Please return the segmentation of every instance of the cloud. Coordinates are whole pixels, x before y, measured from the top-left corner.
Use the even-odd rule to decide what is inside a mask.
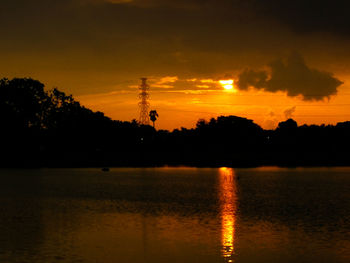
[[[292,106],[294,107],[285,110],[284,113],[286,119],[290,119],[293,118],[293,113],[295,112],[296,108],[296,106]]]
[[[158,88],[169,89],[174,88],[174,83],[178,81],[178,77],[176,76],[166,76],[159,79],[150,85],[153,87]]]
[[[129,3],[133,1],[134,0],[104,0],[107,2],[114,3],[114,4]]]
[[[207,89],[211,87],[207,85],[196,85],[196,87],[201,88]]]
[[[210,91],[218,91],[222,90],[222,88],[219,84],[219,82],[212,79],[205,79],[196,78],[192,79],[181,79],[177,81],[174,88],[179,91],[186,91],[190,90],[198,92],[199,91],[207,92]]]
[[[200,82],[203,83],[214,83],[216,82],[212,79],[201,79]]]
[[[332,64],[332,72],[345,73],[349,61],[348,42],[328,35],[320,41],[316,33],[305,37],[290,31],[272,12],[260,12],[261,5],[271,8],[270,1],[242,0],[81,0],[1,0],[0,16],[1,32],[0,53],[2,60],[0,71],[7,76],[22,72],[27,76],[34,76],[50,83],[71,89],[73,93],[85,93],[85,89],[102,89],[107,92],[111,83],[121,80],[136,79],[140,76],[159,76],[176,75],[183,79],[191,79],[195,76],[199,79],[229,79],[233,77],[223,77],[222,73],[229,72],[236,76],[238,70],[247,67],[253,68],[292,48],[302,50],[313,63],[323,62]],[[326,23],[334,23],[330,18]]]
[[[103,3],[112,4],[125,4],[134,2],[134,0],[60,0],[63,1],[74,3],[86,4],[105,4]]]
[[[149,8],[164,7],[168,8],[189,9],[197,9],[209,4],[213,4],[215,2],[212,0],[175,0],[177,1],[169,0],[95,0],[93,1],[100,2],[106,2],[114,4],[125,4],[127,3],[136,6],[145,8]],[[90,0],[86,0],[84,1],[88,1]]]
[[[304,100],[322,100],[336,94],[339,86],[343,84],[343,82],[333,76],[333,74],[328,72],[322,71],[308,67],[300,54],[294,52],[289,56],[285,62],[281,59],[276,60],[269,64],[270,72],[263,70],[257,71],[248,69],[239,74],[237,84],[238,89],[246,90],[250,87],[267,91],[272,92],[285,91],[287,95],[292,97],[301,95]]]
[[[272,0],[268,1],[252,0],[252,5],[262,16],[276,21],[287,26],[296,32],[302,33],[315,32],[330,32],[330,33],[350,37],[350,21],[348,18],[348,11],[350,7],[350,1],[336,0],[332,1],[326,0],[303,0],[283,1],[282,5],[280,0]]]
[[[156,83],[160,84],[173,83],[177,81],[178,79],[178,77],[176,76],[165,76],[167,77],[163,77]]]
[[[212,79],[200,79],[202,78],[184,79],[180,78],[177,76],[166,76],[162,77],[155,78],[150,80],[150,89],[156,91],[167,92],[171,92],[191,94],[200,94],[204,93],[222,91],[223,89],[219,82]]]
[[[350,21],[348,18],[348,11],[350,8],[350,2],[342,0],[307,0],[309,1],[301,0],[271,0],[267,1],[255,0],[242,1],[242,0],[155,0],[103,0],[105,1],[121,3],[129,2],[133,5],[141,7],[161,7],[198,10],[198,9],[223,10],[238,11],[234,16],[244,14],[252,19],[269,21],[273,21],[280,25],[284,25],[293,31],[298,33],[321,32],[328,32],[332,34],[350,37]]]
[[[270,111],[265,117],[262,124],[264,129],[272,130],[276,128],[278,123],[278,119],[275,112],[271,111]]]
[[[239,78],[237,82],[236,83],[237,87],[241,90],[246,90],[251,86],[259,89],[266,88],[267,84],[267,80],[268,76],[267,72],[263,71],[256,71],[249,69],[246,70],[239,74]]]

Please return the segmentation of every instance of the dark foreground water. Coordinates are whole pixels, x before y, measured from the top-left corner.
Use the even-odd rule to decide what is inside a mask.
[[[350,262],[350,168],[318,168],[296,169],[263,168],[255,169],[232,169],[228,168],[212,169],[180,168],[118,169],[105,172],[96,169],[0,170],[0,262],[104,262],[250,262]]]

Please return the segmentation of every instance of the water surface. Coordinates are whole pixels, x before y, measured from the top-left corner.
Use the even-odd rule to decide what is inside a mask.
[[[350,262],[350,168],[309,168],[287,169],[269,167],[253,169],[154,168],[140,169],[116,168],[107,173],[97,169],[0,170],[0,262],[156,262],[345,262]]]

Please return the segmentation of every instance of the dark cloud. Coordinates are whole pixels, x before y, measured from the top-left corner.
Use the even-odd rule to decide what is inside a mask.
[[[149,76],[159,76],[176,75],[183,79],[195,76],[202,78],[216,78],[227,72],[235,72],[246,67],[259,67],[274,57],[279,57],[287,51],[294,49],[302,51],[314,64],[331,63],[341,69],[345,68],[349,61],[348,42],[343,39],[339,42],[337,37],[331,36],[323,41],[313,35],[307,37],[299,32],[322,31],[333,32],[337,34],[346,32],[347,24],[345,12],[346,6],[335,3],[332,10],[330,2],[326,6],[322,1],[314,10],[308,7],[307,1],[287,1],[229,0],[30,0],[1,0],[0,15],[0,56],[2,60],[0,70],[5,75],[15,74],[35,75],[41,79],[46,76],[51,80],[66,78],[64,85],[76,89],[75,84],[84,83],[79,90],[86,92],[87,86],[103,86],[107,88],[106,84],[128,79],[137,79],[140,75]],[[267,81],[266,72],[247,71],[245,79],[250,80],[254,74],[256,81]],[[333,15],[326,12],[323,16],[316,15],[320,6],[331,11]],[[242,75],[241,87],[245,88]],[[265,83],[254,83],[260,87]]]
[[[285,11],[282,6],[291,5],[296,1],[217,0],[69,0],[1,0],[0,17],[2,40],[0,47],[5,45],[9,49],[31,49],[36,51],[46,49],[72,49],[76,47],[88,49],[102,53],[106,50],[112,51],[126,47],[134,48],[133,53],[140,50],[144,54],[150,53],[147,45],[157,45],[155,49],[162,51],[166,45],[173,53],[186,50],[190,52],[213,52],[240,53],[252,51],[266,53],[271,50],[288,48],[295,43],[287,37],[285,33],[278,32],[278,27],[271,26],[270,20],[278,24],[292,24],[283,20],[287,16],[288,7]],[[305,22],[305,28],[309,28],[308,21],[303,15],[306,11],[300,13],[300,18],[296,9],[291,8],[294,15],[292,21],[300,21],[300,25],[294,25],[300,28]],[[326,16],[324,30],[331,30],[328,25],[334,23],[335,19]],[[310,13],[310,21],[315,21],[314,13]],[[338,14],[346,25],[344,15]],[[300,4],[301,8],[305,9],[308,4]],[[171,52],[166,49],[167,56]],[[135,47],[137,42],[140,46]]]
[[[270,74],[264,70],[259,71],[249,70],[244,71],[238,76],[237,87],[242,90],[245,90],[251,87],[271,92],[286,91],[288,96],[295,96],[302,95],[304,100],[322,100],[336,94],[337,92],[337,88],[344,83],[334,77],[332,73],[317,70],[308,67],[300,54],[296,53],[292,53],[285,62],[282,59],[276,60],[269,65],[270,70]]]
[[[257,12],[268,19],[273,19],[288,26],[294,31],[303,33],[319,31],[322,32],[327,32],[349,37],[350,35],[350,22],[349,18],[350,2],[345,0],[295,0],[291,1],[271,0],[267,1],[253,0],[249,2],[253,2]]]
[[[232,13],[231,20],[242,14],[250,19],[257,19],[270,20],[287,26],[296,32],[316,32],[314,31],[328,32],[345,36],[350,36],[350,22],[348,15],[350,8],[350,2],[343,0],[287,0],[269,0],[267,1],[255,0],[168,0],[89,0],[92,1],[103,1],[113,3],[126,3],[142,7],[162,7],[186,9],[198,9],[202,10],[208,8],[215,12],[220,11],[222,15],[226,11]]]
[[[185,9],[190,8],[190,9],[199,7],[207,2],[210,2],[210,0],[180,0],[174,1],[154,0],[96,0],[99,1],[103,1],[115,4],[128,4],[137,6],[150,8],[157,7],[163,7],[178,8]]]
[[[217,1],[211,0],[178,0],[174,1],[170,0],[82,0],[84,1],[107,2],[114,4],[126,4],[138,6],[147,8],[166,7],[170,8],[189,9],[201,9],[215,5],[215,6],[219,6],[232,2],[229,0],[215,0]],[[240,2],[238,1],[233,1],[236,2]]]
[[[250,69],[248,69],[239,74],[239,78],[237,82],[236,81],[237,87],[241,90],[247,90],[250,86],[260,89],[265,89],[267,86],[268,73],[265,71],[257,71]]]

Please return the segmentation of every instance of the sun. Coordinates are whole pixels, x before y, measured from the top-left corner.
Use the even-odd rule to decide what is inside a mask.
[[[236,92],[236,90],[234,88],[234,84],[233,86],[234,80],[230,79],[228,80],[219,80],[219,82],[224,89],[228,91]]]

